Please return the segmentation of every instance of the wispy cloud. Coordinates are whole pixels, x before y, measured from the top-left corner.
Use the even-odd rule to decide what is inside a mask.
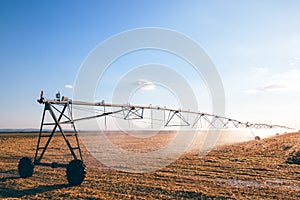
[[[73,86],[69,84],[66,84],[65,87],[67,89],[73,89]]]
[[[284,85],[280,84],[266,84],[268,85],[261,86],[254,89],[246,90],[243,92],[251,94],[252,93],[267,92],[277,91],[286,89],[286,87]]]
[[[300,71],[297,69],[293,68],[281,73],[273,74],[267,73],[265,76],[260,78],[265,78],[266,82],[266,83],[253,89],[249,89],[244,91],[246,93],[251,94],[263,92],[269,92],[286,91],[299,92],[300,90]]]
[[[270,70],[268,68],[262,67],[253,67],[254,70],[258,72],[267,72]]]
[[[261,87],[257,88],[261,91],[266,91],[266,92],[270,91],[274,91],[282,89],[283,89],[287,88],[283,85],[278,83],[274,83],[276,84],[271,84],[265,85]]]
[[[295,67],[300,65],[300,57],[299,56],[295,56],[290,63],[290,66]]]
[[[141,87],[142,90],[154,90],[156,86],[154,83],[145,79],[138,79],[140,80],[136,81],[136,84]]]

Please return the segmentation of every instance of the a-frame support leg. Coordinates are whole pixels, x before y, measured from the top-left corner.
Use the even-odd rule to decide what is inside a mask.
[[[82,161],[82,157],[81,150],[79,144],[78,136],[71,113],[70,105],[67,103],[63,105],[63,109],[60,111],[56,108],[54,107],[59,113],[58,119],[52,108],[51,104],[46,102],[42,118],[38,141],[35,155],[34,162],[35,165],[41,165],[52,166],[51,164],[47,163],[41,163],[42,158],[43,158],[46,151],[58,127],[60,133],[64,139],[72,156],[73,156],[74,160],[77,160],[78,158],[74,151],[74,149],[78,149],[80,158]],[[64,115],[68,120],[69,121],[63,122],[65,124],[70,123],[75,133],[74,135],[76,138],[77,147],[73,148],[66,135],[63,129],[61,124],[62,124],[61,120]],[[50,123],[45,123],[45,116],[47,111],[49,112],[54,122],[54,123],[51,124],[54,125],[54,126],[50,134],[51,135],[43,135],[43,126]],[[43,137],[48,137],[48,139],[43,147],[41,147],[41,138]],[[70,117],[68,117],[63,113],[65,112],[68,107],[68,113]],[[66,167],[66,165],[64,164],[58,164],[57,167]],[[39,153],[41,149],[42,151],[39,157]]]

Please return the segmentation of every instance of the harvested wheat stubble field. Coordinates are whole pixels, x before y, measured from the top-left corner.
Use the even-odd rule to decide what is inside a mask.
[[[0,136],[0,198],[45,199],[182,199],[186,198],[199,199],[300,199],[300,165],[287,163],[288,158],[295,157],[300,150],[300,133],[290,133],[261,140],[251,141],[218,147],[204,157],[199,157],[197,152],[190,151],[168,166],[154,172],[142,173],[129,173],[116,171],[102,166],[83,148],[84,160],[87,166],[87,176],[84,182],[79,186],[69,187],[65,176],[65,169],[54,169],[37,166],[32,177],[24,179],[18,178],[17,166],[20,158],[27,155],[33,159],[37,136]],[[53,153],[66,148],[61,137],[56,136],[50,146],[54,152],[49,152],[47,159],[52,160],[61,159],[68,163],[71,158],[63,153],[59,154]],[[132,147],[136,147],[140,143],[145,146],[143,142],[116,133],[109,136],[113,140],[128,150]],[[168,133],[164,133],[151,141],[154,145],[164,137],[168,137]]]

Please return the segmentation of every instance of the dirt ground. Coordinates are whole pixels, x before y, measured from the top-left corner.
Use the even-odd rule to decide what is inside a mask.
[[[36,166],[32,177],[24,179],[18,176],[17,168],[19,159],[24,156],[34,157],[37,139],[34,135],[28,136],[6,135],[0,136],[0,198],[45,199],[187,199],[300,199],[300,165],[287,163],[288,158],[300,152],[300,133],[289,133],[261,140],[255,140],[216,148],[203,158],[196,152],[190,152],[183,155],[173,163],[155,172],[137,173],[120,172],[103,166],[96,160],[83,148],[83,159],[87,166],[87,176],[83,183],[79,186],[70,187],[67,183],[65,169],[61,168],[54,169],[47,167]],[[64,141],[57,135],[52,142],[45,161],[52,161],[57,159],[67,163],[72,158],[64,153]],[[124,136],[114,135],[109,137],[119,138],[118,142],[126,148],[137,146],[141,141],[123,138],[121,143],[120,139]],[[164,133],[152,140],[153,144],[163,141],[168,133]],[[55,151],[63,151],[63,154],[56,154]],[[155,148],[160,148],[156,145]]]

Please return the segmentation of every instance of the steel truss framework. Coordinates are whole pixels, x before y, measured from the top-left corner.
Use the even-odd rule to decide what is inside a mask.
[[[221,129],[236,128],[272,129],[273,128],[292,129],[288,127],[279,125],[272,125],[261,123],[257,123],[241,122],[237,120],[229,118],[206,113],[183,110],[177,109],[179,110],[162,107],[143,106],[126,104],[107,104],[103,102],[95,103],[77,101],[45,100],[43,99],[40,103],[45,105],[40,129],[34,161],[34,165],[39,165],[55,167],[67,167],[67,164],[53,163],[45,163],[41,161],[55,133],[59,131],[69,149],[71,154],[75,160],[79,159],[82,160],[82,155],[78,139],[78,134],[75,125],[75,121],[87,120],[117,114],[122,114],[124,120],[133,120],[144,119],[144,109],[153,110],[161,110],[168,113],[168,117],[164,124],[165,127],[176,126],[188,126],[192,128],[217,128]],[[83,106],[103,107],[102,113],[96,115],[74,119],[72,115],[72,105]],[[74,133],[71,135],[75,137],[76,145],[72,146],[62,127],[65,124],[70,124]],[[193,114],[197,116],[191,124],[188,119],[183,114]],[[48,111],[53,120],[52,123],[44,122],[45,116]],[[46,126],[52,126],[53,128],[50,134],[45,134],[42,129]],[[41,145],[40,141],[42,137],[49,137],[45,145]],[[108,106],[117,110],[113,111],[105,112]],[[176,124],[174,121],[175,117],[177,119]],[[62,121],[63,117],[67,120]],[[61,110],[57,108],[61,106]],[[57,116],[54,111],[59,114]]]
[[[144,110],[161,110],[169,113],[166,122],[163,126],[188,126],[196,128],[197,127],[204,128],[206,122],[206,128],[225,128],[223,129],[232,128],[243,128],[266,129],[276,128],[289,129],[293,129],[287,126],[277,125],[273,125],[262,123],[257,123],[243,122],[230,118],[201,112],[185,110],[178,109],[174,109],[163,107],[143,106],[127,104],[108,104],[103,102],[90,103],[92,102],[70,101],[46,100],[42,103],[44,103],[60,105],[71,104],[73,105],[84,106],[103,107],[103,111],[101,114],[72,120],[75,122],[82,120],[97,118],[105,116],[112,115],[118,113],[123,113],[123,119],[125,120],[144,119]],[[197,115],[195,119],[191,124],[183,114],[192,114]],[[107,107],[118,108],[118,110],[109,112],[105,112]],[[176,124],[170,122],[175,118],[180,119],[181,122]],[[69,123],[68,122],[61,122],[63,123]]]
[[[47,100],[42,97],[43,93],[41,93],[41,97],[38,101],[39,103],[44,104],[44,109],[39,134],[36,150],[33,163],[30,158],[24,157],[19,161],[18,170],[21,177],[30,177],[33,172],[33,167],[37,165],[55,168],[60,167],[67,168],[67,176],[68,180],[71,185],[79,185],[85,179],[85,166],[82,160],[82,154],[78,137],[78,133],[75,126],[75,122],[83,120],[88,120],[101,117],[105,117],[105,128],[106,126],[106,116],[121,115],[123,120],[134,120],[145,119],[144,112],[146,110],[151,110],[151,123],[153,120],[152,110],[160,110],[164,112],[164,119],[159,121],[164,123],[164,127],[177,126],[185,126],[193,128],[217,128],[221,129],[232,128],[242,128],[269,129],[273,128],[292,129],[288,127],[279,125],[273,125],[258,123],[241,122],[237,120],[221,116],[200,112],[177,109],[172,109],[164,107],[143,106],[126,104],[108,104],[103,101],[94,103],[68,100],[60,100],[58,97],[57,100]],[[54,135],[58,133],[61,135],[67,146],[73,159],[69,164],[53,162],[51,163],[43,162],[44,156]],[[82,117],[77,119],[73,119],[72,110],[76,108],[73,106],[88,107],[101,107],[97,115],[94,111],[92,116]],[[67,134],[63,128],[63,125],[70,125],[72,128],[72,134]],[[190,114],[196,115],[192,122],[189,122],[190,118],[186,117]],[[72,145],[70,141],[70,136],[75,137],[75,144]],[[44,131],[45,127],[52,127],[51,133]],[[53,121],[49,122],[45,120],[47,113]],[[45,143],[40,142],[42,138],[47,138]],[[168,116],[165,120],[166,114],[168,112]]]

